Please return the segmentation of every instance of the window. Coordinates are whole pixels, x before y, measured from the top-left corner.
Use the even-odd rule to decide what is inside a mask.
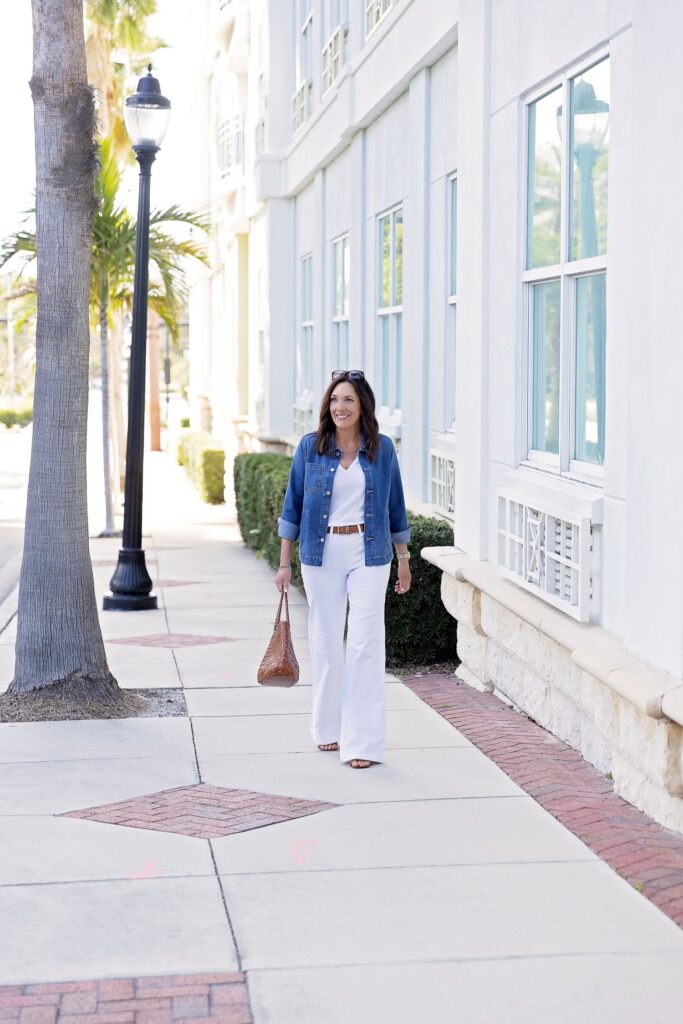
[[[349,295],[350,273],[350,252],[348,234],[332,242],[332,309],[333,313],[332,334],[332,369],[348,369],[349,353]]]
[[[295,72],[296,88],[292,96],[291,104],[292,110],[292,131],[296,132],[310,117],[312,106],[312,58],[313,36],[313,19],[312,0],[297,0],[298,32],[296,46],[296,65]]]
[[[365,34],[367,39],[371,35],[390,10],[397,0],[365,0]]]
[[[299,437],[309,429],[312,407],[313,341],[312,275],[313,261],[312,255],[308,254],[301,259],[300,327],[296,349],[296,393],[293,419],[294,431]]]
[[[402,373],[402,313],[403,291],[403,213],[402,206],[378,218],[378,338],[380,397],[380,405],[391,411],[400,410],[402,399],[401,391]]]
[[[605,460],[605,393],[607,200],[610,78],[608,57],[565,79],[558,86],[528,105],[527,202],[525,287],[529,345],[529,459],[564,472],[595,476]]]
[[[457,177],[453,176],[448,180],[448,289],[446,335],[444,366],[444,428],[448,430],[453,428],[455,419],[456,328],[457,288],[457,258],[456,251],[457,229]]]

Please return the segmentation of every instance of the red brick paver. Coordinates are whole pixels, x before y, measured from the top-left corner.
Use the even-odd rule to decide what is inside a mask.
[[[492,694],[480,692],[450,676],[434,674],[403,679],[405,684],[492,760],[517,784],[681,927],[683,923],[683,836],[657,824],[614,792],[611,780],[583,760],[580,754],[526,717],[510,708]]]
[[[116,803],[68,812],[64,816],[97,821],[125,826],[170,832],[208,839],[262,827],[305,816],[336,807],[336,804],[293,798],[241,789],[233,789],[200,784],[160,792]]]
[[[227,1024],[253,1024],[244,972],[213,974],[39,984],[0,987],[0,1020],[26,1024],[144,1024]]]
[[[177,648],[235,642],[235,638],[170,633],[143,636],[109,639],[105,642],[111,644],[133,645],[146,647]]]

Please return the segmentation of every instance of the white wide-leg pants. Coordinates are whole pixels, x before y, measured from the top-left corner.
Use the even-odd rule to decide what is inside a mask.
[[[385,704],[385,642],[384,609],[390,565],[365,566],[365,542],[362,534],[337,535],[330,534],[326,537],[322,567],[302,565],[302,574],[309,606],[309,638],[313,674],[312,735],[316,744],[339,742],[341,762],[358,758],[382,762],[384,754]],[[349,608],[346,654],[342,645],[348,597]]]

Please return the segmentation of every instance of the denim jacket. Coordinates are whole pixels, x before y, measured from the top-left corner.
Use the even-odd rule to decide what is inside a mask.
[[[316,454],[316,433],[308,433],[300,440],[293,459],[281,517],[278,521],[278,536],[294,541],[300,540],[300,561],[306,565],[321,566],[333,488],[341,454],[340,450],[332,447],[324,455]],[[393,443],[389,437],[380,434],[380,444],[373,463],[367,457],[363,438],[358,458],[365,477],[365,507],[364,518],[365,564],[369,566],[389,563],[392,559],[392,544],[408,543],[410,536],[398,461]]]

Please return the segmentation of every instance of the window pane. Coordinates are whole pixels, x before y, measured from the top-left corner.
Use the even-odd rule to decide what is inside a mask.
[[[342,293],[342,283],[341,248],[342,242],[338,241],[333,244],[333,316],[340,316],[341,314],[343,300]]]
[[[452,179],[450,185],[450,245],[449,249],[450,261],[450,296],[455,296],[457,283],[456,270],[456,247],[457,225],[457,179]]]
[[[389,217],[384,217],[380,219],[380,259],[379,282],[380,299],[379,304],[380,308],[387,307],[391,304],[391,226]]]
[[[403,294],[403,215],[402,210],[398,210],[393,213],[394,229],[394,286],[393,305],[402,306]]]
[[[393,318],[395,322],[395,409],[401,409],[402,405],[402,390],[401,386],[402,372],[402,314],[396,314]]]
[[[457,307],[454,303],[448,306],[448,312],[444,376],[444,429],[451,429],[455,420],[455,368],[456,346],[456,313]]]
[[[575,459],[601,465],[604,460],[605,420],[605,354],[606,332],[606,278],[605,273],[577,278],[576,283],[576,347],[575,351],[576,373],[575,412]]]
[[[560,281],[556,280],[535,285],[532,289],[532,324],[533,344],[532,449],[559,454],[559,396],[560,374]]]
[[[349,316],[349,298],[350,276],[350,249],[348,239],[345,238],[343,252],[343,292],[342,315]]]
[[[528,166],[527,189],[527,268],[553,265],[560,262],[561,194],[561,141],[558,129],[558,111],[561,107],[561,87],[529,106],[528,111]]]
[[[576,260],[606,253],[607,231],[607,205],[609,102],[610,93],[609,60],[606,59],[570,82],[572,115],[571,140],[572,155],[570,195],[571,258]]]
[[[381,406],[389,406],[389,368],[390,346],[390,319],[389,315],[382,315],[380,319],[381,345],[380,347],[381,357]]]

